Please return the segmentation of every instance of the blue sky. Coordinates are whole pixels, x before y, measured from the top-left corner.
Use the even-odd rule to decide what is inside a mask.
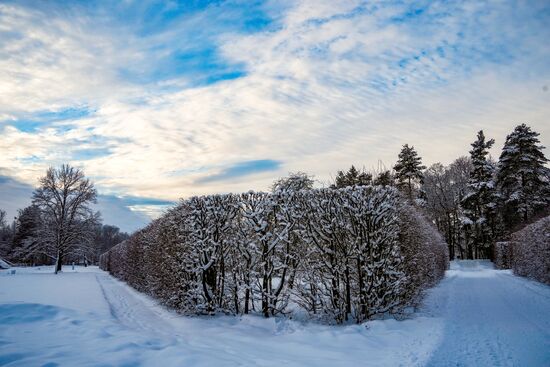
[[[550,146],[550,64],[550,4],[546,1],[459,2],[437,1],[144,1],[103,1],[5,1],[0,4],[0,177],[0,205],[14,214],[15,208],[28,204],[22,193],[34,186],[47,167],[67,162],[82,168],[95,183],[105,203],[103,218],[128,230],[136,229],[180,198],[209,193],[268,189],[272,181],[292,171],[304,171],[316,176],[320,185],[328,183],[336,171],[352,164],[372,170],[383,164],[391,168],[402,143],[414,144],[426,163],[448,163],[467,152],[479,128],[495,140],[494,157],[515,125],[525,122],[541,133],[542,144]]]

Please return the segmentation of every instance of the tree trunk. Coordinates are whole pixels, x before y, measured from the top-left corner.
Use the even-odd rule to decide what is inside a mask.
[[[239,314],[239,306],[238,291],[237,278],[235,270],[233,273],[234,291],[234,295],[235,313],[238,314]]]
[[[351,313],[351,284],[349,267],[348,263],[348,259],[346,258],[345,276],[346,288],[346,313],[345,320],[347,321],[348,317]]]
[[[244,311],[245,315],[249,313],[249,309],[250,291],[250,285],[248,279],[246,283],[247,286],[245,292]]]
[[[245,292],[244,309],[244,313],[247,314],[249,313],[250,290],[251,285],[250,282],[250,274],[251,262],[250,258],[247,258],[246,268],[245,281],[246,287]]]
[[[269,284],[270,280],[269,271],[269,267],[270,267],[268,259],[268,248],[267,244],[263,244],[263,251],[262,258],[264,265],[263,264],[262,287],[262,312],[265,318],[269,317]]]
[[[56,274],[62,270],[62,266],[63,256],[62,251],[58,250],[57,255],[55,267],[55,274]]]

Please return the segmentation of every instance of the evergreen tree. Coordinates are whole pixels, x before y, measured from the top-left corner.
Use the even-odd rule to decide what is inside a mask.
[[[533,131],[524,123],[515,128],[513,132],[508,136],[498,162],[497,187],[502,199],[503,208],[502,209],[504,222],[509,230],[519,223],[525,222],[538,213],[547,209],[550,203],[550,193],[549,170],[544,165],[549,161],[542,152],[543,146],[539,145],[538,133]]]
[[[391,186],[393,183],[393,179],[390,171],[386,170],[378,174],[376,178],[373,182],[374,185],[381,186]]]
[[[38,235],[41,225],[40,209],[36,205],[32,205],[19,210],[16,224],[16,228],[14,236],[12,256],[19,260],[30,260],[34,255],[27,250],[38,240]]]
[[[8,214],[3,210],[0,209],[0,257],[6,257],[10,253],[12,244],[13,236],[13,232],[8,224],[6,219]]]
[[[479,131],[477,135],[477,140],[471,144],[472,148],[470,152],[473,167],[467,187],[467,192],[461,202],[464,215],[463,222],[463,226],[468,238],[467,254],[469,258],[486,258],[490,256],[490,247],[496,233],[496,220],[497,198],[493,179],[494,171],[494,167],[487,159],[488,151],[494,143],[494,138],[486,141],[483,131]]]
[[[373,179],[372,174],[371,174],[364,171],[360,173],[357,178],[357,186],[364,186],[371,185],[373,181]]]
[[[342,188],[352,186],[366,186],[372,184],[372,175],[364,171],[359,171],[352,165],[348,171],[344,173],[343,171],[338,171],[335,181],[331,188]]]
[[[427,168],[422,165],[421,159],[418,155],[413,146],[409,147],[406,143],[399,154],[397,163],[394,167],[395,173],[395,177],[397,180],[399,188],[406,193],[407,197],[411,200],[413,200],[416,186],[422,182],[423,175],[421,171]]]
[[[330,186],[333,188],[338,188],[347,187],[348,185],[346,175],[343,171],[338,171],[335,179],[335,183]]]

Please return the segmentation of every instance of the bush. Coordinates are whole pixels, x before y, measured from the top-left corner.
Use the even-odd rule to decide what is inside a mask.
[[[511,266],[515,274],[533,279],[543,283],[550,284],[550,215],[534,223],[527,226],[521,230],[512,234],[511,240],[513,255],[511,262]]]
[[[438,282],[447,267],[447,246],[434,228],[412,207],[404,203],[395,189],[382,187],[355,187],[340,189],[321,189],[297,191],[278,191],[272,194],[251,192],[247,193],[196,197],[185,200],[145,228],[101,256],[99,266],[138,290],[149,294],[168,306],[186,314],[214,314],[220,312],[234,314],[254,312],[269,316],[303,310],[313,317],[339,323],[351,319],[361,322],[381,313],[398,311],[403,307],[416,303],[422,290]]]
[[[404,292],[405,299],[411,300],[414,305],[420,299],[422,291],[433,286],[444,276],[444,272],[449,266],[448,246],[439,231],[415,208],[407,203],[402,203],[400,213],[400,236],[401,250],[403,254],[405,262],[404,270],[408,280],[408,285]]]

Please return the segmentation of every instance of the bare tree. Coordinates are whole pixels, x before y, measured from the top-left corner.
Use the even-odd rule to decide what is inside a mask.
[[[274,182],[271,188],[272,192],[281,191],[292,191],[309,190],[313,188],[314,182],[314,177],[307,174],[303,172],[298,172],[292,173],[292,172],[286,177],[280,178]]]
[[[460,203],[466,192],[472,166],[470,157],[460,157],[447,167],[439,163],[434,164],[424,171],[424,176],[422,188],[425,194],[425,209],[435,225],[444,236],[449,246],[449,254],[452,260],[456,257],[460,258],[464,258],[466,253],[464,233],[462,230],[461,218],[463,214]]]
[[[94,213],[89,205],[96,202],[97,193],[93,185],[84,175],[80,169],[64,164],[59,169],[49,168],[45,176],[40,179],[40,186],[33,194],[33,204],[39,207],[43,215],[43,224],[40,230],[40,239],[37,243],[35,250],[56,259],[55,274],[61,270],[64,259],[68,256],[85,256],[93,240],[93,226],[99,219],[99,213]]]

